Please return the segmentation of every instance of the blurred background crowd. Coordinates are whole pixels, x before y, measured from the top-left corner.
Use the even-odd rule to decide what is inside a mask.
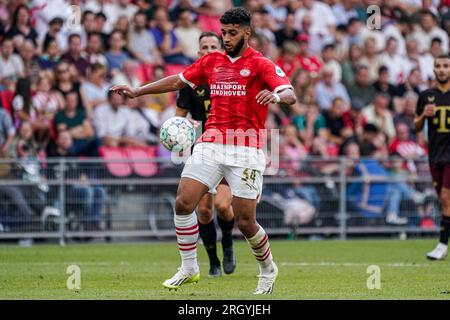
[[[383,167],[401,174],[412,175],[420,174],[421,168],[414,162],[427,156],[426,135],[414,133],[413,122],[418,93],[434,84],[433,58],[449,52],[450,0],[364,0],[91,0],[0,0],[0,151],[2,158],[98,156],[98,146],[149,146],[158,144],[158,127],[175,113],[175,94],[162,94],[127,100],[116,94],[108,94],[108,88],[116,83],[137,86],[181,71],[197,59],[199,34],[204,31],[220,32],[220,16],[232,6],[244,6],[252,12],[253,33],[250,44],[281,67],[290,78],[298,99],[296,106],[270,105],[266,128],[280,128],[281,174],[292,176],[306,174],[301,161],[312,155],[327,160],[344,154],[353,159],[363,156],[383,158],[393,155],[399,159],[395,164],[382,162]],[[326,175],[336,173],[339,167],[317,163],[312,172]],[[380,15],[369,24],[367,9],[371,5],[377,5]],[[168,157],[163,148],[159,146],[159,156]],[[403,187],[398,187],[401,195],[408,194]],[[393,223],[404,223],[393,217]]]

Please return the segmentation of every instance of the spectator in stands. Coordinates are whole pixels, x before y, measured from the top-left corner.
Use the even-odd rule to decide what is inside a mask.
[[[392,114],[388,109],[389,101],[389,96],[383,93],[377,93],[372,104],[364,108],[363,113],[367,123],[371,123],[375,125],[384,133],[390,138],[393,138],[395,135],[395,129]]]
[[[76,71],[73,66],[74,65],[70,65],[65,61],[60,61],[57,65],[55,69],[55,81],[54,90],[59,91],[64,99],[68,93],[73,92],[77,92],[79,99],[79,104],[78,108],[85,108],[88,112],[93,105],[91,103],[85,95],[85,94],[81,89],[81,85],[78,78],[76,76]],[[84,83],[84,87],[88,87],[89,80]],[[89,90],[86,91],[90,92]]]
[[[50,21],[48,26],[48,30],[43,39],[40,39],[43,49],[44,54],[47,50],[44,48],[48,48],[50,42],[55,41],[56,47],[56,51],[59,55],[59,50],[65,50],[67,46],[66,40],[64,36],[61,32],[64,23],[63,19],[59,17],[55,17]],[[39,35],[43,36],[44,34]]]
[[[134,22],[129,35],[129,46],[130,50],[133,54],[142,64],[147,65],[162,64],[163,62],[159,51],[158,51],[155,39],[153,33],[149,32],[147,25],[148,24],[146,12],[142,11],[138,11],[134,17]]]
[[[190,10],[184,10],[179,13],[177,21],[177,25],[174,30],[175,35],[179,40],[181,45],[184,49],[184,55],[188,58],[193,62],[198,59],[198,53],[199,49],[198,45],[198,41],[194,41],[199,38],[202,32],[194,23],[194,16]]]
[[[52,89],[52,80],[46,76],[40,76],[37,83],[37,90],[32,99],[32,106],[36,113],[35,132],[37,141],[44,147],[48,144],[51,132],[51,125],[54,116],[58,111],[64,107],[64,101],[62,95],[57,91]]]
[[[278,48],[283,48],[285,42],[288,41],[295,41],[299,33],[297,28],[296,25],[295,17],[294,13],[288,13],[284,22],[284,26],[274,33],[276,40],[276,44]]]
[[[121,71],[116,73],[114,77],[113,77],[111,81],[111,85],[125,84],[130,86],[131,87],[139,87],[141,84],[140,80],[138,79],[136,75],[137,65],[136,61],[132,60],[126,60],[123,65],[123,67]]]
[[[154,15],[154,22],[153,20],[154,27],[150,29],[155,39],[158,47],[162,54],[162,57],[165,63],[174,64],[182,64],[189,65],[192,61],[184,55],[184,49],[174,31],[173,25],[169,20],[167,11],[162,7],[160,7],[155,10]]]
[[[9,155],[9,149],[12,142],[14,138],[16,132],[12,122],[9,114],[2,108],[0,108],[0,157],[3,158],[7,158]]]
[[[113,30],[113,26],[116,24],[119,17],[124,16],[129,20],[131,20],[139,8],[135,4],[131,3],[131,0],[119,0],[112,3],[106,3],[103,7],[103,11],[106,17],[106,25],[105,27],[107,32]]]
[[[391,37],[387,39],[385,51],[384,53],[380,55],[380,65],[386,67],[388,71],[388,75],[389,83],[393,85],[397,85],[400,83],[404,82],[406,77],[405,70],[407,67],[402,56],[398,52],[398,42],[395,37]],[[379,69],[378,74],[379,76]]]
[[[414,128],[415,109],[417,104],[418,96],[415,92],[409,90],[400,101],[399,107],[396,111],[396,114],[394,118],[394,124],[400,123],[404,123],[408,126],[411,136],[415,138],[416,136],[416,132]]]
[[[311,76],[309,72],[303,69],[297,69],[297,71],[292,75],[291,80],[292,86],[293,84],[295,95],[296,93],[298,103],[308,104],[313,102],[314,92],[314,85],[312,82]]]
[[[365,40],[364,45],[363,55],[360,60],[359,63],[366,66],[368,71],[368,79],[371,84],[377,79],[379,67],[381,66],[381,60],[378,54],[377,55],[376,41],[374,37],[370,37]]]
[[[27,120],[34,124],[36,119],[36,115],[35,111],[32,106],[32,94],[31,83],[30,79],[26,78],[21,78],[17,81],[15,90],[14,97],[12,101],[13,113],[13,118],[15,127],[19,126],[21,122]]]
[[[43,53],[39,58],[39,63],[42,70],[50,70],[50,73],[53,74],[58,63],[60,59],[60,55],[59,55],[57,42],[55,39],[51,39],[44,44],[43,49]]]
[[[130,24],[128,18],[125,16],[123,15],[119,17],[115,25],[114,26],[114,31],[118,31],[122,33],[124,43],[127,44],[129,39],[128,38],[129,33],[130,29]],[[127,49],[128,48],[124,47],[125,51],[127,51]]]
[[[109,40],[110,49],[106,52],[105,56],[108,64],[108,72],[113,76],[122,69],[123,65],[126,60],[130,58],[129,54],[124,49],[125,41],[124,43],[123,35],[121,31],[116,30],[111,33]]]
[[[361,100],[365,106],[366,105],[370,104],[373,100],[376,94],[375,89],[372,85],[369,76],[369,71],[366,65],[359,65],[356,70],[355,83],[347,87],[349,95],[352,100],[356,98]]]
[[[414,39],[408,39],[407,41],[406,48],[407,54],[405,58],[406,70],[405,69],[406,74],[410,74],[416,69],[418,70],[420,75],[423,80],[434,79],[433,64],[434,62],[432,57],[428,52],[422,53],[419,52],[419,46],[418,42]]]
[[[282,47],[281,51],[281,55],[275,63],[285,72],[287,77],[291,77],[294,72],[299,70],[301,65],[298,58],[299,50],[298,46],[295,42],[291,41],[285,41]]]
[[[104,104],[107,100],[107,95],[109,84],[106,82],[107,70],[105,66],[97,63],[89,67],[89,75],[88,80],[83,83],[80,89],[81,96],[85,105],[86,111],[88,116],[100,105]]]
[[[22,58],[17,54],[14,53],[14,48],[12,40],[8,38],[4,38],[2,42],[1,52],[0,59],[0,78],[2,79],[10,77],[11,78],[16,79],[24,76],[25,72]]]
[[[383,93],[389,96],[390,100],[390,109],[394,109],[392,103],[394,99],[398,94],[397,87],[390,83],[389,76],[389,68],[384,65],[379,68],[378,75],[378,80],[373,83],[373,87],[374,87],[376,92],[379,93]]]
[[[305,0],[302,7],[297,10],[295,14],[297,22],[297,27],[300,28],[302,20],[305,15],[310,15],[312,19],[313,23],[311,32],[314,34],[319,35],[323,37],[329,36],[334,34],[335,29],[336,25],[336,20],[334,16],[332,11],[328,5],[322,2],[313,0]]]
[[[397,155],[404,159],[404,167],[411,173],[417,172],[416,167],[414,161],[424,157],[426,154],[426,149],[411,138],[410,133],[410,129],[406,123],[400,122],[396,124],[396,136],[392,141],[389,147],[389,153],[392,155]]]
[[[38,57],[36,54],[35,48],[31,40],[25,40],[20,48],[20,55],[22,59],[24,66],[24,76],[30,78],[33,86],[35,85],[39,77],[39,72],[40,74],[41,68]]]
[[[419,52],[421,53],[428,52],[430,48],[432,39],[438,37],[442,42],[442,47],[445,53],[447,53],[449,49],[449,38],[447,33],[442,29],[438,25],[436,16],[432,12],[428,10],[423,10],[421,14],[420,20],[420,24],[421,28],[412,34],[412,36],[417,42],[419,46]]]
[[[281,139],[280,144],[280,169],[285,171],[286,176],[296,176],[301,166],[301,160],[304,160],[308,154],[307,150],[298,137],[297,130],[294,125],[288,125],[283,127]]]
[[[142,142],[142,146],[149,145],[155,145],[159,143],[158,130],[160,126],[159,122],[158,115],[154,110],[147,107],[147,99],[142,96],[136,99],[127,99],[126,104],[130,110],[129,115],[129,121],[127,126],[125,135],[138,141]]]
[[[351,102],[347,92],[347,91],[343,84],[335,81],[333,77],[334,77],[334,71],[330,67],[326,67],[321,70],[322,79],[317,85],[315,95],[317,102],[321,110],[327,110],[332,106],[332,101],[336,98],[340,98],[347,103]]]
[[[362,55],[362,51],[360,47],[356,44],[351,44],[348,50],[348,55],[346,59],[342,63],[342,79],[343,83],[348,89],[352,87],[355,83],[358,64],[360,59]]]
[[[96,32],[92,32],[87,35],[87,45],[85,50],[86,58],[90,66],[96,63],[98,63],[107,66],[107,60],[104,54],[104,51],[102,37],[100,33]]]
[[[25,40],[30,40],[36,48],[37,44],[38,46],[37,40],[38,36],[31,24],[30,14],[25,4],[21,4],[16,7],[14,12],[11,27],[7,31],[4,38],[12,39],[16,50],[19,50]]]
[[[22,150],[28,152],[30,156],[37,158],[39,154],[40,149],[34,137],[33,126],[31,122],[27,121],[23,121],[20,125],[17,130],[17,135],[15,135],[13,140],[9,147],[9,156],[12,158],[18,158],[19,156],[18,151]],[[24,149],[24,145],[26,148]]]
[[[330,108],[322,112],[325,120],[327,133],[328,137],[327,140],[336,144],[336,145],[340,145],[346,138],[352,137],[353,132],[351,128],[345,126],[345,122],[343,116],[344,112],[348,107],[343,99],[339,97],[333,98],[333,100]]]
[[[80,79],[84,79],[87,74],[87,69],[89,65],[87,60],[83,56],[81,40],[81,36],[78,34],[71,34],[68,39],[68,51],[61,56],[61,60],[67,61],[70,64],[74,65],[79,75]]]
[[[97,137],[101,139],[104,145],[112,147],[132,145],[142,146],[142,141],[127,136],[127,128],[130,122],[130,111],[126,105],[124,105],[124,100],[121,95],[108,91],[108,102],[97,107],[93,113],[93,122]]]
[[[305,34],[301,34],[296,38],[299,43],[299,57],[300,63],[302,68],[310,72],[312,77],[315,78],[319,75],[320,70],[322,66],[319,59],[315,56],[310,55],[309,44],[310,37]]]
[[[65,108],[57,113],[54,118],[54,127],[57,132],[67,131],[71,134],[73,142],[71,152],[74,154],[80,154],[82,149],[84,155],[94,156],[98,154],[97,150],[100,143],[95,137],[95,132],[93,127],[86,115],[86,113],[83,109],[77,108],[78,104],[78,96],[76,92],[69,92],[66,97],[66,104]]]
[[[362,112],[364,106],[363,102],[359,99],[353,99],[351,102],[350,109],[345,111],[342,116],[345,128],[350,129],[353,136],[356,137],[361,137],[363,133],[364,128],[366,124],[366,120]],[[344,137],[347,137],[347,131],[346,129]]]
[[[333,71],[333,81],[337,83],[340,83],[342,79],[342,69],[340,64],[337,60],[336,57],[335,48],[335,43],[327,43],[323,46],[322,50],[322,54],[323,68],[325,68],[329,69]]]
[[[411,91],[415,92],[418,96],[422,90],[421,88],[423,85],[423,83],[421,75],[419,68],[413,68],[410,72],[405,82],[401,84],[397,87],[397,95],[401,97],[404,96],[406,92]]]
[[[293,123],[297,129],[300,137],[304,144],[307,148],[311,147],[315,136],[322,136],[326,135],[326,131],[325,126],[326,126],[324,117],[320,113],[318,106],[314,104],[310,104],[307,108],[300,108],[301,113],[296,115],[293,119]]]
[[[101,231],[101,217],[106,195],[105,189],[101,186],[97,185],[93,185],[89,182],[97,178],[96,174],[97,170],[88,165],[83,166],[83,164],[72,162],[70,167],[65,173],[66,177],[72,179],[78,179],[80,183],[69,186],[67,192],[68,198],[66,202],[66,210],[70,211],[75,210],[77,211],[81,209],[81,220],[84,230],[93,231]],[[63,130],[58,133],[57,143],[49,146],[47,153],[48,157],[76,157],[82,155],[86,155],[86,150],[78,149],[73,147],[73,141],[71,133],[67,130]],[[50,170],[51,173],[56,170]]]

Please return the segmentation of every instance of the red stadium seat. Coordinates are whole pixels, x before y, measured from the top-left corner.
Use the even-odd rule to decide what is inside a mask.
[[[165,72],[166,76],[177,74],[181,73],[182,72],[187,68],[187,66],[180,64],[166,64],[165,68]]]
[[[129,147],[125,148],[128,157],[131,162],[131,165],[135,174],[141,177],[149,177],[153,176],[157,173],[158,169],[157,163],[154,161],[147,161],[152,160],[156,158],[157,152],[157,147],[148,147]]]
[[[99,149],[100,156],[105,160],[107,169],[112,176],[117,177],[129,177],[132,173],[132,169],[130,164],[128,161],[127,155],[124,148],[118,147],[111,147],[101,146]],[[121,160],[120,162],[117,160]]]

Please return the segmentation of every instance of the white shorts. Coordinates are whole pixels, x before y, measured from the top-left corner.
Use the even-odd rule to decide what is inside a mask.
[[[206,185],[211,191],[215,190],[217,186],[224,176],[229,185],[233,196],[249,199],[259,199],[262,192],[263,177],[262,176],[265,169],[265,156],[262,150],[255,148],[240,146],[211,143],[207,143],[203,142],[196,145],[191,156],[189,158],[186,163],[181,176],[194,179]]]

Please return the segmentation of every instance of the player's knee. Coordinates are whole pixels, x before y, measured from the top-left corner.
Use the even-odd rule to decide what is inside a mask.
[[[246,230],[253,229],[256,224],[256,222],[254,219],[247,217],[238,217],[240,218],[236,219],[236,223],[238,227],[241,231],[245,233]]]
[[[203,224],[207,224],[211,222],[212,218],[212,210],[206,206],[199,206],[198,209],[198,218],[199,222]]]
[[[175,208],[176,214],[181,214],[181,215],[185,214],[189,214],[193,212],[195,208],[195,204],[192,203],[192,202],[185,198],[181,196],[177,196],[176,199]]]
[[[225,199],[215,200],[215,206],[218,212],[223,215],[224,214],[229,210],[230,210],[231,203]]]

